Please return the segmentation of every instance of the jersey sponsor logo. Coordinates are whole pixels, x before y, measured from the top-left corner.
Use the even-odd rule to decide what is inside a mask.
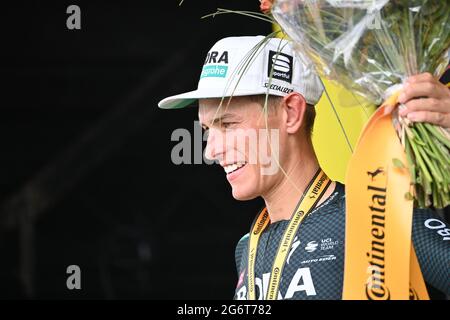
[[[287,258],[287,264],[289,264],[290,260],[290,258],[295,251],[299,246],[300,244],[300,240],[298,240],[298,236],[296,236],[293,241],[292,245],[291,246],[290,252]]]
[[[282,287],[280,284],[280,290],[278,293],[278,300],[288,299],[292,299],[296,293],[302,293],[307,296],[311,296],[316,295],[316,291],[314,285],[311,275],[310,268],[306,267],[307,268],[298,268],[295,274],[290,281],[286,291],[282,293]],[[267,297],[267,292],[269,285],[270,273],[266,273],[262,275],[262,279],[257,277],[255,278],[256,300],[263,300],[263,297]],[[247,286],[243,286],[236,291],[236,300],[247,300]]]
[[[317,247],[318,249],[318,245],[317,241],[310,241],[310,243],[309,241],[305,247],[305,250],[310,253],[316,251]]]
[[[268,71],[269,79],[272,71],[272,78],[284,81],[291,83],[292,81],[292,75],[293,57],[289,55],[283,53],[270,50],[269,52]]]
[[[446,241],[450,240],[450,228],[447,228],[446,224],[442,221],[437,219],[431,218],[432,219],[427,219],[424,223],[425,227],[426,227],[431,230],[437,230],[437,233],[442,237],[444,241]]]
[[[315,251],[320,248],[321,251],[332,250],[339,245],[339,240],[335,240],[331,238],[320,239],[320,243],[316,241],[309,241],[305,247],[305,250],[310,253],[314,252]]]
[[[339,243],[338,239],[337,241],[336,239],[334,242],[332,238],[321,239],[321,250],[331,250],[335,248]]]
[[[319,262],[323,262],[332,261],[336,260],[336,256],[334,255],[324,255],[317,258],[316,258],[305,260],[302,261],[301,264],[309,264]]]

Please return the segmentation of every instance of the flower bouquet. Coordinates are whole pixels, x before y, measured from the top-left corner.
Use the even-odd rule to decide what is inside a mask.
[[[448,62],[448,55],[450,44],[450,2],[439,0],[276,0],[271,8],[272,15],[287,35],[295,42],[297,50],[312,61],[320,75],[337,81],[348,89],[360,94],[376,104],[391,105],[393,124],[406,153],[407,165],[397,159],[393,159],[394,166],[408,168],[411,176],[412,191],[405,194],[406,198],[415,199],[415,206],[441,208],[450,205],[450,133],[443,128],[427,123],[412,123],[398,114],[398,110],[405,107],[397,102],[397,97],[405,80],[410,76],[421,73],[428,72],[438,77],[444,72]],[[263,1],[261,8],[267,13],[272,1]]]

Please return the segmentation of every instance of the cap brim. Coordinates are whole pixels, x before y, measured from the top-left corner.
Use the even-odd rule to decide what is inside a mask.
[[[226,98],[231,95],[224,94],[223,90],[216,92],[209,90],[203,90],[199,89],[196,90],[168,97],[162,100],[158,103],[158,107],[162,109],[177,109],[187,107],[196,103],[198,99],[221,98]],[[236,90],[231,96],[242,96],[253,95],[266,94],[268,89],[262,88],[260,90],[242,91]],[[278,95],[282,96],[281,94],[277,93],[270,92],[271,95]]]
[[[215,98],[215,96],[210,96],[203,94],[198,90],[188,92],[168,97],[162,100],[158,103],[158,107],[162,109],[177,109],[186,107],[191,105],[195,103],[198,99],[207,98]]]

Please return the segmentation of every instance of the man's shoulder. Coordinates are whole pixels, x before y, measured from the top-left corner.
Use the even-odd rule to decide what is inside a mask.
[[[249,238],[249,233],[247,233],[239,240],[236,246],[235,253],[236,270],[237,268],[238,272],[240,267],[241,261],[243,256],[246,251],[247,246]]]
[[[322,203],[318,207],[311,212],[314,213],[319,213],[322,215],[330,214],[334,214],[337,212],[345,212],[345,186],[341,183],[336,181],[336,185],[334,190],[330,196]]]
[[[238,254],[242,254],[242,251],[245,250],[245,246],[246,247],[249,240],[249,233],[248,233],[241,237],[241,238],[238,242],[236,246],[235,252],[236,256]]]

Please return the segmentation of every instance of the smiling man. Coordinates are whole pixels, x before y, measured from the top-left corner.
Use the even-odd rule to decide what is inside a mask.
[[[239,275],[234,299],[342,299],[345,228],[345,190],[342,184],[331,181],[320,168],[311,141],[311,137],[315,114],[314,107],[322,95],[322,86],[320,80],[298,57],[287,40],[273,39],[261,46],[264,36],[253,37],[232,37],[223,39],[216,43],[208,54],[200,76],[197,90],[164,99],[158,104],[162,108],[170,109],[188,106],[198,100],[200,122],[208,134],[205,156],[210,159],[215,159],[224,168],[234,199],[247,200],[262,196],[266,206],[258,215],[249,233],[240,240],[236,249],[236,266]],[[416,210],[414,214],[413,231],[413,240],[425,280],[440,290],[449,293],[448,280],[450,276],[448,267],[449,258],[446,241],[431,226],[438,225],[449,232],[448,227],[428,210]],[[432,112],[441,112],[445,119],[450,108],[448,91],[436,81],[423,75],[417,77],[417,83],[425,80],[430,91],[424,93],[421,86],[414,95],[416,84],[411,85],[405,102],[420,96],[433,96],[438,102]],[[415,110],[431,111],[414,102]]]

